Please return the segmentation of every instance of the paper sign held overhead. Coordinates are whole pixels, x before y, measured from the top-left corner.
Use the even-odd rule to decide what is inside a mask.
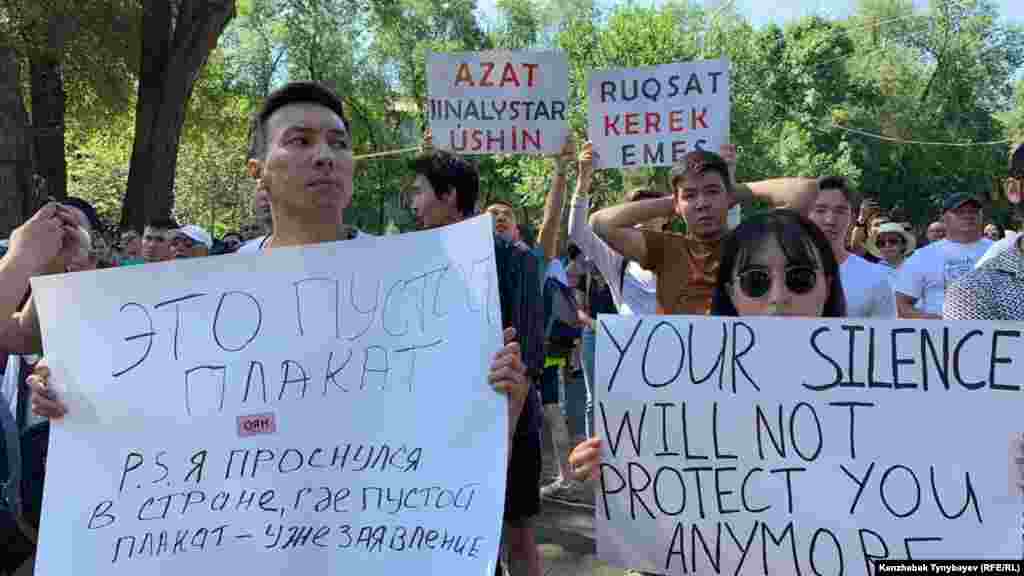
[[[493,574],[504,502],[507,425],[507,401],[487,384],[488,363],[502,342],[490,216],[432,231],[382,238],[363,236],[346,242],[32,279],[55,389],[68,405],[69,415],[52,426],[36,574],[189,575],[231,570],[254,575],[353,573],[382,576],[399,573]]]
[[[430,53],[427,60],[428,111],[434,146],[462,154],[553,154],[561,149],[569,132],[567,120],[568,104],[568,62],[565,54],[550,52],[496,52]]]
[[[982,322],[824,320],[788,318],[626,317],[601,315],[597,344],[595,421],[602,441],[603,460],[596,498],[599,557],[619,566],[662,574],[819,574],[874,575],[875,560],[936,559],[1019,559],[1024,551],[1021,416],[1024,352],[1021,324]]]
[[[680,161],[690,150],[703,149],[718,152],[720,145],[729,143],[730,113],[730,87],[729,64],[727,60],[711,60],[686,63],[676,63],[644,68],[604,70],[591,72],[588,82],[588,134],[599,157],[596,168],[622,168],[652,166],[668,166]]]

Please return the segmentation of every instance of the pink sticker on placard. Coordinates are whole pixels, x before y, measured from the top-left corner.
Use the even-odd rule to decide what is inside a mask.
[[[238,434],[241,438],[255,435],[276,433],[276,424],[273,412],[265,414],[259,414],[239,416],[237,420],[238,426]]]

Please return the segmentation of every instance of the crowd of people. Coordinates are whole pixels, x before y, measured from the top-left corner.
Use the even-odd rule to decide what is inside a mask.
[[[594,148],[569,142],[552,158],[550,183],[538,236],[529,239],[518,221],[519,207],[501,201],[479,208],[479,175],[472,160],[432,147],[428,133],[421,153],[408,167],[412,184],[405,195],[421,229],[445,227],[484,211],[493,215],[496,257],[506,345],[493,358],[487,385],[509,396],[509,457],[501,568],[515,575],[542,575],[533,522],[544,499],[592,500],[601,449],[593,419],[596,319],[599,314],[836,317],[1017,320],[1024,318],[1024,253],[1015,234],[984,226],[984,200],[965,191],[952,191],[943,202],[941,216],[919,240],[899,208],[884,214],[876,200],[863,201],[842,176],[736,182],[736,148],[693,151],[671,171],[671,190],[631,189],[626,202],[592,212],[590,198],[596,163]],[[66,414],[66,407],[53,391],[27,281],[31,276],[240,252],[258,253],[280,247],[339,241],[373,242],[373,237],[344,223],[344,212],[354,195],[351,141],[342,101],[330,90],[313,83],[291,83],[270,95],[256,119],[247,171],[254,178],[256,220],[243,231],[214,240],[202,227],[154,220],[141,233],[129,229],[112,239],[88,204],[74,199],[47,205],[13,233],[0,266],[0,344],[10,355],[4,373],[3,412],[21,435],[38,441],[40,428]],[[1024,147],[1013,150],[1004,189],[1010,202],[1019,205],[1024,173]],[[39,511],[24,497],[25,506],[10,505],[30,552]],[[23,497],[42,487],[40,456],[25,457],[20,480]],[[729,226],[729,210],[758,198],[776,208],[749,215],[737,227]],[[561,225],[571,167],[577,173],[566,230]],[[542,474],[543,442],[550,442],[551,476]],[[680,219],[686,233],[668,231]],[[35,455],[31,444],[21,441],[25,453]]]
[[[265,193],[256,192],[253,199],[253,219],[239,231],[227,232],[217,239],[202,226],[195,224],[180,226],[173,219],[163,218],[151,219],[141,231],[130,228],[122,230],[104,223],[92,205],[83,199],[70,197],[59,203],[68,208],[75,217],[76,234],[80,237],[80,253],[67,261],[67,272],[103,269],[188,258],[220,255],[234,253],[246,242],[270,233],[272,226],[269,202]],[[0,256],[10,248],[10,239],[0,243]]]

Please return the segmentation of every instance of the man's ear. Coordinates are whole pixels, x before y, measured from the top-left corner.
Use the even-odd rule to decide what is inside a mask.
[[[248,175],[252,178],[257,179],[262,176],[262,161],[255,159],[249,159],[247,162],[247,169]]]

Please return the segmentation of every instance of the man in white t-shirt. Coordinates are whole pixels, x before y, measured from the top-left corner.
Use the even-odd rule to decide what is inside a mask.
[[[819,192],[812,206],[808,216],[824,233],[830,242],[837,261],[840,265],[840,276],[847,302],[847,316],[870,318],[896,318],[896,310],[892,292],[886,271],[878,265],[848,251],[846,242],[849,237],[856,203],[844,177],[828,176],[818,180]]]
[[[941,319],[946,289],[959,278],[971,270],[992,244],[991,240],[983,238],[981,220],[982,202],[975,197],[965,193],[955,193],[946,198],[943,204],[943,219],[946,229],[946,238],[932,243],[918,250],[904,263],[895,287],[898,311],[901,318],[927,319]]]

